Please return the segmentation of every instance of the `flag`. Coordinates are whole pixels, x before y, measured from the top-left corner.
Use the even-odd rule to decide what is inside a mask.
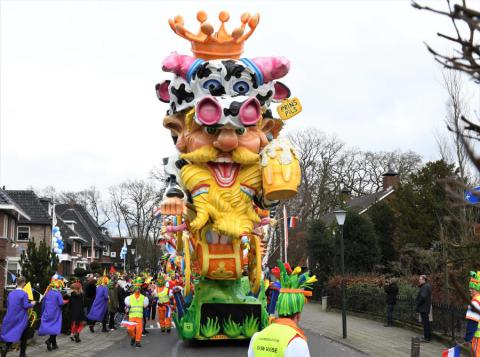
[[[15,283],[16,281],[16,277],[13,273],[9,272],[8,272],[10,275],[12,282]]]
[[[127,328],[132,326],[136,326],[137,324],[138,323],[134,322],[123,320],[120,325],[121,325],[121,327]]]
[[[28,296],[28,300],[32,301],[34,300],[33,295],[31,284],[29,281],[23,288],[22,290],[26,292]]]
[[[115,274],[117,272],[114,266],[112,265],[110,268],[109,273],[111,274]]]
[[[161,214],[161,208],[159,207],[155,208],[154,208],[153,212],[153,216],[156,218],[160,218]]]
[[[460,357],[460,354],[461,350],[460,346],[455,346],[455,347],[445,350],[442,353],[442,357]]]
[[[288,218],[288,227],[291,228],[296,228],[297,226],[298,220],[298,216],[292,216]]]

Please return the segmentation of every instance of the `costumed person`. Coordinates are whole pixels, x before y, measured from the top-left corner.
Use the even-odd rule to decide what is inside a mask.
[[[89,274],[88,276],[87,274],[87,280],[83,288],[84,292],[85,292],[85,296],[87,308],[87,313],[90,312],[94,299],[95,301],[96,289],[96,281],[93,275]],[[87,324],[90,325],[92,324],[92,321],[87,320]]]
[[[40,327],[38,332],[39,336],[44,336],[49,335],[49,338],[45,341],[48,351],[58,349],[56,338],[56,336],[61,334],[62,320],[62,307],[64,303],[63,297],[60,290],[63,288],[63,281],[55,279],[50,283],[42,303],[42,311]]]
[[[161,328],[161,332],[166,332],[164,331],[171,332],[171,320],[172,308],[170,304],[169,289],[166,284],[165,277],[159,274],[157,281],[157,289],[156,293],[158,301],[158,315],[159,323]]]
[[[92,306],[86,318],[92,322],[89,327],[91,332],[94,333],[94,326],[96,321],[102,322],[102,332],[108,332],[106,327],[107,323],[108,301],[108,290],[107,286],[109,282],[109,278],[104,275],[98,279],[95,298],[93,302]]]
[[[311,296],[311,291],[306,291],[305,288],[311,288],[311,286],[316,280],[315,276],[311,277],[306,273],[299,276],[302,268],[298,267],[289,275],[284,265],[279,260],[280,274],[280,281],[281,287],[277,305],[277,309],[279,317],[270,325],[263,330],[254,334],[251,339],[248,352],[248,357],[261,357],[265,356],[274,357],[295,357],[299,356],[306,357],[310,356],[307,342],[305,334],[298,326],[303,308],[306,301],[306,296]]]
[[[125,298],[125,304],[129,310],[129,322],[132,323],[128,325],[128,333],[131,338],[131,345],[140,348],[141,346],[141,341],[143,328],[143,324],[144,310],[149,304],[149,300],[146,296],[142,295],[140,291],[143,284],[143,279],[137,278],[134,282],[134,293],[131,295]]]
[[[17,287],[16,289],[9,293],[7,300],[7,311],[2,323],[0,335],[0,339],[6,343],[5,347],[1,350],[1,357],[5,357],[13,342],[14,343],[20,341],[20,353],[19,357],[26,357],[27,339],[29,327],[29,322],[28,311],[35,305],[35,301],[29,302],[28,295],[23,289],[26,283],[25,278],[19,276],[16,281]]]
[[[86,304],[85,300],[85,296],[82,289],[82,285],[78,282],[76,282],[71,285],[72,290],[69,297],[69,301],[71,326],[71,340],[77,342],[77,343],[81,342],[80,338],[80,334],[83,329],[85,325],[86,319],[85,315],[84,308]]]
[[[471,343],[471,357],[480,357],[480,329],[478,325],[480,318],[480,271],[476,272],[470,272],[469,291],[472,299],[469,306],[466,314],[467,324],[466,329],[465,342]]]
[[[280,291],[281,286],[279,281],[280,277],[280,270],[277,266],[271,270],[271,279],[272,281],[269,286],[266,292],[268,303],[267,307],[267,311],[270,316],[274,316],[277,302]]]
[[[117,329],[115,325],[115,313],[118,311],[119,307],[119,301],[117,289],[118,283],[113,280],[109,282],[108,289],[108,308],[109,320],[109,324],[108,328],[112,331]]]

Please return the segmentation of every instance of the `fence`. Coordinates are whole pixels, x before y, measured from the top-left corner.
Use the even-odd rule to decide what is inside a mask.
[[[432,330],[441,334],[448,336],[453,340],[457,338],[465,335],[466,322],[465,317],[466,307],[454,306],[436,303],[432,303],[432,314],[433,320],[431,324]],[[359,293],[353,292],[346,290],[346,306],[349,311],[364,313],[380,318],[386,318],[386,309],[385,294],[373,293]],[[415,301],[413,297],[403,296],[398,296],[393,315],[395,320],[413,325],[421,326],[416,312],[415,314]],[[327,289],[328,301],[328,305],[335,308],[341,309],[341,288]],[[316,293],[313,297],[318,299],[320,294]]]

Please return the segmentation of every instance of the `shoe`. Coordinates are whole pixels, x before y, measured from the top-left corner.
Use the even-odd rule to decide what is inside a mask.
[[[163,333],[165,332],[165,328],[162,327],[161,330],[162,334]]]
[[[428,339],[422,338],[421,337],[420,342],[425,343],[430,343],[431,341],[431,339]]]
[[[7,348],[2,348],[0,351],[0,357],[5,357],[7,356],[7,352],[8,352]]]
[[[56,343],[56,342],[52,344],[52,350],[54,350],[58,349],[58,345]]]
[[[45,341],[45,343],[47,346],[47,350],[50,351],[52,350],[52,344],[49,339]]]
[[[143,333],[147,334],[151,333],[147,330],[146,329]]]
[[[75,342],[76,341],[75,336],[71,335],[70,338],[72,342]]]
[[[166,333],[170,333],[171,331],[171,329],[169,327],[166,331],[168,332]]]
[[[132,346],[136,345],[135,344],[135,338],[132,338],[130,344]]]
[[[91,333],[92,333],[96,332],[94,331],[94,327],[95,326],[91,325],[89,327]]]
[[[140,342],[136,342],[135,345],[136,348],[141,348],[142,347]]]
[[[76,343],[80,343],[81,341],[80,337],[79,339],[79,335],[77,332],[74,337]]]

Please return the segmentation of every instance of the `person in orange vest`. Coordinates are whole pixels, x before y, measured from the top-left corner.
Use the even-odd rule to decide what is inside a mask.
[[[254,334],[251,339],[248,351],[248,357],[291,357],[295,356],[310,357],[307,339],[304,333],[298,326],[301,317],[301,313],[306,300],[306,296],[311,296],[311,291],[306,291],[305,288],[309,289],[316,280],[315,276],[311,277],[306,273],[299,276],[301,269],[300,267],[295,268],[291,274],[288,274],[284,265],[279,261],[281,289],[276,307],[278,312],[279,318],[263,330]]]
[[[164,331],[171,332],[171,318],[173,310],[170,301],[170,290],[166,283],[164,276],[160,274],[157,280],[157,285],[156,296],[158,299],[158,316],[161,329],[161,332],[166,332]]]
[[[125,304],[129,310],[129,324],[127,325],[128,333],[131,338],[131,345],[140,348],[141,346],[141,342],[143,327],[143,322],[144,310],[149,304],[149,299],[145,296],[140,293],[140,290],[143,284],[143,278],[137,278],[134,282],[134,293],[131,295],[125,298]]]

